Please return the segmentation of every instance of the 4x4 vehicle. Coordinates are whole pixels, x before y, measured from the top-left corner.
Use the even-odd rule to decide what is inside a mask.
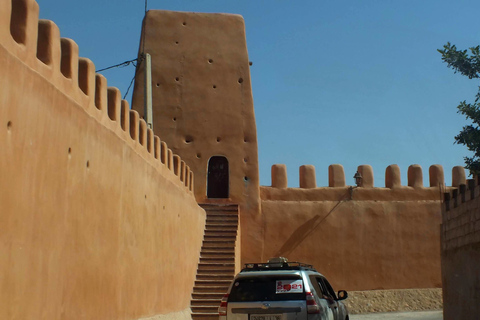
[[[349,320],[348,310],[341,301],[347,298],[349,294],[344,290],[340,290],[337,295],[325,277],[314,269],[312,265],[298,262],[289,262],[284,258],[275,258],[266,263],[255,263],[247,264],[233,280],[219,307],[219,320],[344,320]]]

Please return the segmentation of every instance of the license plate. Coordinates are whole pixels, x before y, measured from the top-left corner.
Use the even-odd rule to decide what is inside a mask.
[[[250,320],[282,320],[282,315],[280,314],[251,314],[250,316]]]

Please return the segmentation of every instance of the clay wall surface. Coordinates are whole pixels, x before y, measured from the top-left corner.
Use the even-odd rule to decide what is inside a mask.
[[[78,48],[72,40],[60,38],[60,33],[54,22],[38,19],[39,6],[32,0],[1,0],[0,5],[0,213],[0,319],[136,319],[160,314],[188,318],[190,297],[194,282],[205,221],[205,212],[197,206],[193,192],[193,174],[180,158],[175,164],[171,150],[140,120],[137,112],[131,111],[116,88],[107,88],[107,79],[95,73],[95,67],[90,60],[78,57]]]
[[[150,54],[152,59],[153,113],[153,126],[174,152],[182,157],[195,174],[195,195],[198,203],[219,202],[229,202],[239,204],[241,225],[249,223],[252,229],[243,229],[241,237],[242,248],[248,247],[252,255],[242,255],[242,260],[248,260],[260,254],[258,243],[262,239],[259,216],[259,183],[256,129],[251,88],[249,64],[246,42],[244,19],[239,15],[197,13],[150,10],[146,15],[141,39],[140,50]],[[213,156],[225,156],[229,163],[229,199],[208,199],[207,194],[207,175],[208,161]],[[144,68],[140,67],[136,76],[132,107],[142,115],[144,111]]]
[[[373,187],[373,172],[370,166],[360,166],[358,170],[363,178],[358,186],[347,186],[342,165],[330,165],[329,170],[329,187],[316,187],[315,178],[315,169],[311,166],[300,168],[300,188],[287,188],[285,165],[273,165],[272,170],[272,187],[261,187],[262,215],[264,226],[264,245],[262,260],[277,256],[283,256],[292,261],[299,261],[312,264],[322,273],[330,279],[335,289],[358,290],[422,288],[441,288],[439,227],[441,220],[441,198],[443,187],[443,168],[438,165],[430,166],[430,187],[424,187],[422,168],[416,164],[409,168],[407,186],[402,186],[400,179],[400,171],[397,165],[389,166],[386,171],[386,188]],[[462,183],[461,174],[454,169],[455,183]]]
[[[442,214],[442,224],[441,228],[442,242],[442,279],[443,285],[444,319],[448,320],[459,319],[477,319],[480,312],[480,215],[480,188],[478,179],[468,180],[468,184],[460,186],[461,187],[445,194],[445,205]]]

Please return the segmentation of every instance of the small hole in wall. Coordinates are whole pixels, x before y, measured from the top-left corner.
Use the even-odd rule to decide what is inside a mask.
[[[90,164],[89,165],[89,161],[86,162],[86,167],[89,168]]]
[[[7,123],[7,130],[10,131],[12,127],[12,123],[13,122],[9,121]]]
[[[176,77],[175,80],[176,81],[178,82],[180,79],[179,77]]]
[[[221,141],[221,138],[219,137],[217,137],[216,141],[219,142]]]
[[[211,65],[213,63],[213,59],[209,59],[208,61]]]
[[[180,42],[176,41],[175,44],[178,45],[179,43]]]
[[[71,152],[71,148],[68,148],[68,153],[70,156]]]
[[[196,156],[197,159],[200,159],[201,158],[201,154],[199,153],[197,153]]]
[[[177,120],[175,116],[172,120],[175,122]]]
[[[144,198],[147,199],[147,195],[145,195]]]
[[[248,141],[248,139],[246,138],[244,138],[244,142],[247,143]]]
[[[183,22],[183,26],[187,25],[186,24],[186,22]]]
[[[215,89],[218,87],[215,85],[212,86],[214,90]]]
[[[156,83],[156,86],[159,87],[161,85],[158,83]]]
[[[245,176],[244,179],[244,181],[248,181],[249,180],[247,176]]]
[[[243,83],[243,78],[239,78],[238,81],[238,83]]]
[[[193,142],[193,137],[191,136],[186,136],[185,139],[185,143],[186,143],[188,144]]]
[[[249,161],[247,160],[249,159],[245,158],[242,160],[246,163]]]

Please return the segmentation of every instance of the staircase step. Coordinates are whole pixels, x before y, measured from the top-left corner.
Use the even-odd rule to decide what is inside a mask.
[[[217,313],[218,316],[218,306],[191,306],[192,313]]]
[[[236,234],[234,235],[219,235],[205,234],[204,237],[204,241],[210,241],[214,240],[221,241],[235,241],[236,239]]]
[[[231,251],[235,252],[235,246],[227,245],[229,246],[224,246],[218,245],[220,246],[210,247],[203,247],[201,248],[201,252],[212,252],[225,251],[223,252]]]
[[[207,219],[217,220],[220,218],[224,218],[228,220],[238,220],[238,215],[233,213],[215,212],[207,212],[207,216],[206,214]]]
[[[213,228],[206,228],[205,230],[205,234],[214,234],[219,232],[223,232],[227,234],[231,234],[236,235],[237,233],[237,229],[235,226],[231,227],[219,226],[217,226]]]
[[[203,247],[210,248],[215,247],[220,248],[224,248],[227,246],[231,247],[229,248],[234,248],[235,246],[235,241],[233,240],[228,240],[226,241],[221,239],[218,239],[214,240],[204,240],[203,243]]]
[[[198,270],[230,270],[234,271],[235,265],[234,263],[199,263],[198,266]]]
[[[219,255],[228,254],[232,257],[236,256],[235,255],[235,249],[233,248],[225,248],[227,249],[216,247],[208,247],[200,251],[200,255],[205,254],[203,253],[208,254]]]
[[[200,257],[200,263],[234,263],[235,259],[234,257],[229,257],[225,258],[219,257]]]
[[[205,300],[215,299],[219,301],[223,298],[224,294],[225,293],[195,293],[195,291],[192,295],[192,299]]]
[[[238,225],[238,218],[224,217],[207,217],[206,222],[206,224],[217,224],[234,225]]]
[[[223,253],[229,253],[234,254],[235,251],[234,248],[228,247],[217,247],[211,248],[213,247],[206,247],[208,248],[203,248],[202,247],[201,252],[210,253],[220,252]]]
[[[217,252],[201,252],[201,255],[199,255],[203,258],[233,258],[234,256],[234,252],[229,252],[219,251]]]
[[[228,225],[238,225],[238,216],[226,215],[223,220],[221,216],[213,215],[215,216],[207,216],[206,221],[207,225],[225,224]]]
[[[206,230],[204,234],[204,238],[217,237],[230,237],[234,239],[236,239],[237,234],[237,230],[228,230],[222,229],[224,230]]]
[[[193,290],[193,293],[212,293],[221,294],[222,296],[226,294],[228,289],[228,285],[207,286],[199,285],[198,286],[196,285]]]
[[[192,319],[195,320],[219,320],[219,317],[218,312],[214,313],[193,313],[192,311]]]
[[[204,232],[204,240],[206,240],[212,238],[217,238],[221,237],[230,238],[234,240],[236,239],[236,235],[237,235],[236,231],[234,232],[224,231],[220,232],[216,230],[209,230]],[[221,233],[226,233],[225,235],[219,234]]]
[[[234,212],[225,212],[220,211],[216,212],[207,212],[207,218],[216,218],[223,217],[229,219],[238,219],[238,214]]]
[[[206,227],[205,225],[206,230],[233,230],[237,231],[238,230],[238,226],[237,222],[217,222],[213,223],[209,222],[211,223],[206,223]]]
[[[229,274],[214,274],[212,273],[208,274],[197,274],[196,280],[210,280],[214,281],[221,280],[227,280],[232,281],[234,277],[233,275]]]
[[[238,212],[238,210],[239,206],[236,204],[199,204],[204,210],[209,211],[231,211]]]
[[[216,306],[217,308],[219,307],[221,302],[221,298],[219,299],[192,299],[191,304],[193,306]]]
[[[205,232],[211,232],[222,231],[233,232],[236,234],[238,230],[238,226],[236,225],[220,225],[208,226],[208,224],[205,228]]]
[[[234,273],[234,268],[230,268],[232,269],[197,269],[197,277],[198,275],[217,274],[222,274],[229,275],[233,278],[235,274]]]
[[[238,219],[234,219],[226,217],[227,218],[217,217],[207,217],[206,221],[206,226],[211,225],[219,225],[238,226],[238,223],[239,225]]]
[[[196,280],[195,282],[195,286],[202,286],[206,287],[210,286],[214,287],[218,287],[222,286],[227,287],[227,290],[231,282],[231,280]]]

